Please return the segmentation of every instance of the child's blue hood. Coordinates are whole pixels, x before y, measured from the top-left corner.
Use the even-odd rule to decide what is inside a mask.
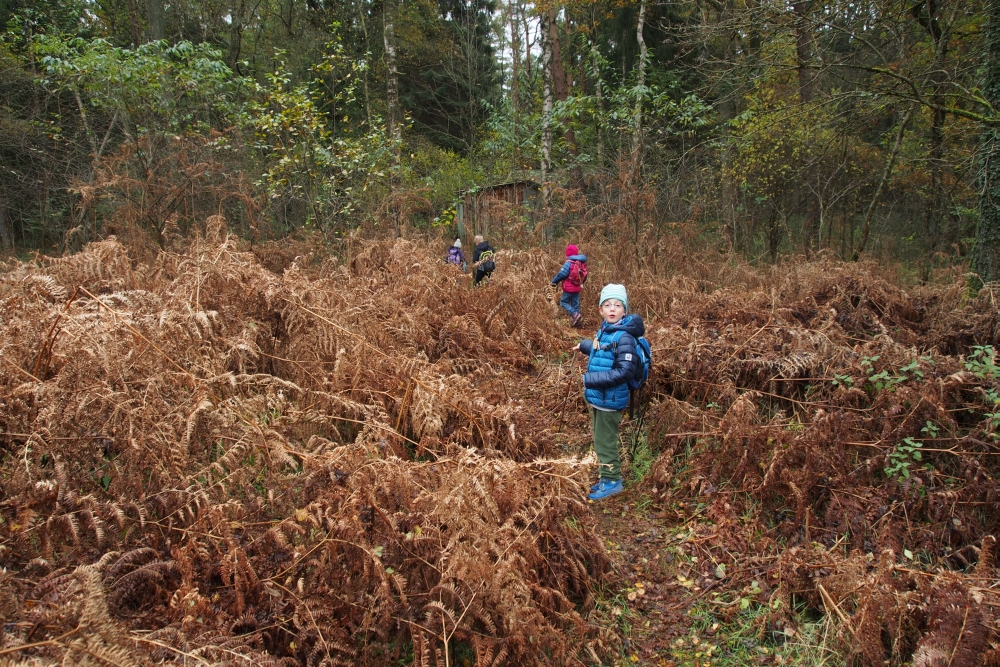
[[[583,254],[575,254],[577,255],[572,255],[567,258],[567,261],[576,261],[587,262],[587,257]]]
[[[612,333],[618,330],[623,330],[637,339],[645,334],[645,327],[642,318],[637,314],[628,314],[621,320],[617,324],[611,325],[606,322],[602,323],[601,330],[608,333]]]

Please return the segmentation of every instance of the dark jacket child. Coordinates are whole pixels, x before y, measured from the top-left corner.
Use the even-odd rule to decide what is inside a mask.
[[[460,239],[456,239],[451,247],[449,248],[446,259],[447,263],[457,265],[461,267],[464,272],[467,268],[466,260],[462,251],[462,243]]]
[[[583,284],[587,278],[587,255],[580,254],[578,247],[574,244],[568,244],[565,250],[566,260],[559,272],[552,279],[550,283],[554,286],[561,282],[563,293],[560,304],[571,317],[571,326],[578,327],[582,318],[580,311],[580,295]]]
[[[593,340],[585,340],[573,348],[589,356],[587,371],[584,375],[585,397],[591,412],[595,452],[600,463],[600,480],[590,488],[589,500],[599,500],[623,491],[618,432],[624,411],[628,407],[630,394],[628,382],[635,374],[640,366],[636,340],[646,332],[641,316],[627,314],[628,302],[625,286],[618,284],[608,284],[601,292],[599,308],[603,321]]]
[[[483,278],[488,278],[495,269],[494,255],[495,251],[493,247],[480,235],[476,235],[474,239],[476,244],[473,254],[473,263],[476,268],[474,279],[474,286],[477,286]]]

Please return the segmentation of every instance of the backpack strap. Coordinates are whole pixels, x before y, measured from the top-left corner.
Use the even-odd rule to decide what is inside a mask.
[[[611,333],[611,341],[607,343],[600,342],[600,338],[596,339],[594,348],[599,350],[606,351],[610,350],[613,356],[617,356],[617,350],[619,342],[622,336],[629,333],[621,329]]]

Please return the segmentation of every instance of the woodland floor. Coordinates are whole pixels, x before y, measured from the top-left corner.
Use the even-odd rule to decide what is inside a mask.
[[[425,240],[346,240],[335,257],[314,239],[253,246],[228,236],[224,220],[214,215],[199,236],[164,249],[100,241],[71,256],[7,262],[0,269],[0,667],[52,664],[144,666],[176,664],[328,667],[334,665],[643,665],[697,667],[766,664],[938,667],[1000,666],[1000,583],[994,561],[995,536],[1000,532],[1000,315],[996,285],[970,293],[962,275],[939,275],[937,285],[903,285],[879,265],[815,261],[756,268],[718,253],[690,254],[675,237],[649,237],[640,258],[596,237],[578,239],[592,260],[581,331],[570,329],[547,282],[560,266],[558,249],[502,250],[492,282],[477,290]],[[640,420],[622,425],[624,494],[594,504],[584,500],[595,469],[574,343],[595,329],[597,290],[606,282],[624,282],[653,347],[654,363]]]

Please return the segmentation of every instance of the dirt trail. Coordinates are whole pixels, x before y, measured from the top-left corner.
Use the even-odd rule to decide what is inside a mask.
[[[609,623],[623,635],[622,660],[629,664],[672,665],[670,643],[687,634],[692,623],[686,612],[700,595],[697,591],[693,594],[678,584],[676,550],[669,548],[675,534],[703,514],[701,510],[693,513],[669,511],[651,503],[648,484],[632,482],[620,495],[588,504],[598,519],[597,529],[604,547],[612,560],[614,571],[603,592],[604,608],[598,612],[602,622]],[[598,317],[586,317],[580,329],[563,328],[561,333],[569,348],[596,329]],[[581,372],[586,369],[586,359],[578,354],[577,365]],[[559,324],[568,325],[560,313]]]
[[[622,648],[626,655],[636,655],[643,664],[658,664],[660,659],[669,659],[671,642],[687,633],[691,621],[686,615],[691,596],[676,584],[676,562],[671,553],[663,548],[665,539],[680,524],[674,519],[665,519],[662,514],[635,509],[642,501],[641,489],[625,493],[594,508],[600,517],[599,531],[613,560],[623,594],[615,597],[616,606],[632,615],[627,619],[632,632]]]

